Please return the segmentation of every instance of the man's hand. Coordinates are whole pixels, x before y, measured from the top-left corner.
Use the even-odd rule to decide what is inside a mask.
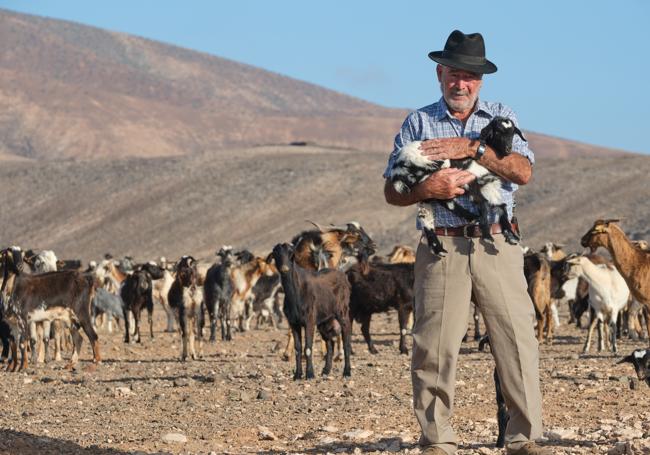
[[[457,137],[451,138],[434,139],[423,141],[420,147],[422,150],[422,155],[426,156],[431,160],[460,159],[468,158],[474,156],[478,145],[477,141],[474,141],[467,138]]]
[[[475,175],[463,170],[454,168],[445,168],[432,174],[430,177],[415,187],[415,190],[421,200],[430,199],[434,199],[447,200],[465,193],[463,186],[469,183],[475,179]]]
[[[394,188],[389,179],[386,179],[385,183],[384,192],[386,200],[389,204],[400,206],[407,206],[426,199],[435,199],[446,200],[465,193],[463,186],[469,183],[475,179],[474,175],[466,171],[454,168],[446,168],[433,173],[430,177],[423,182],[415,186],[410,193],[402,194],[398,193]]]

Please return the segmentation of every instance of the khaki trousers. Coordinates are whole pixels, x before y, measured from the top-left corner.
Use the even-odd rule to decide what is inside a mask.
[[[523,272],[523,255],[520,246],[508,244],[498,233],[493,244],[474,238],[439,236],[449,255],[441,259],[431,253],[424,237],[419,243],[415,268],[415,321],[413,330],[412,378],[414,411],[422,430],[420,445],[439,447],[451,455],[457,449],[456,436],[449,422],[453,409],[457,362],[462,340],[467,330],[471,295],[473,294],[484,318],[510,418],[506,432],[506,445],[515,448],[542,435],[541,400],[538,365],[539,361],[538,343],[534,335],[535,314],[533,304],[527,292],[527,286]]]

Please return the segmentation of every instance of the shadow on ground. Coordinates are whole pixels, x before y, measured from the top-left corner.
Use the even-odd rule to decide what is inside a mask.
[[[126,452],[121,450],[110,448],[104,448],[93,445],[88,447],[83,447],[74,442],[17,431],[2,429],[0,431],[0,455],[48,455],[52,454],[63,455],[131,455],[135,454],[144,455],[153,455],[148,452]]]

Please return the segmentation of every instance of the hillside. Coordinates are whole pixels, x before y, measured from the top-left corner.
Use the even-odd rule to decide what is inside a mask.
[[[51,248],[64,257],[98,258],[108,251],[118,255],[130,254],[143,259],[164,255],[172,258],[189,253],[208,259],[222,243],[249,247],[261,253],[270,249],[274,243],[288,240],[298,231],[311,227],[305,220],[310,219],[323,224],[359,220],[378,242],[383,252],[396,243],[414,243],[416,239],[413,208],[393,208],[384,203],[382,174],[386,156],[378,153],[329,148],[284,146],[234,149],[218,156],[205,153],[184,157],[148,159],[73,161],[5,161],[0,168],[0,179],[11,196],[5,198],[0,225],[0,245],[15,244],[38,248]],[[578,248],[578,239],[597,217],[623,217],[623,228],[635,237],[650,238],[646,183],[650,167],[650,157],[631,155],[626,157],[576,158],[572,160],[542,160],[536,165],[533,181],[519,192],[518,216],[525,234],[525,243],[535,246],[549,240],[566,243],[573,249]]]
[[[0,10],[0,129],[0,156],[17,156],[35,159],[86,159],[176,156],[207,152],[218,154],[230,148],[266,144],[287,144],[293,141],[306,141],[322,145],[386,152],[408,110],[389,109],[308,83],[222,58],[125,34],[108,31],[79,24]],[[612,150],[572,142],[528,132],[531,143],[540,157],[614,154]]]

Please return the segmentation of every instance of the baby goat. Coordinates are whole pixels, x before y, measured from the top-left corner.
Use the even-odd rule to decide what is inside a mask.
[[[650,349],[635,349],[632,353],[621,360],[617,363],[631,363],[634,367],[637,374],[638,379],[646,382],[649,387],[650,385]]]
[[[497,213],[502,232],[507,242],[514,245],[520,239],[511,227],[501,190],[503,183],[500,177],[494,174],[471,158],[456,160],[431,160],[421,154],[420,141],[414,141],[404,145],[393,166],[390,179],[396,191],[402,194],[410,192],[413,187],[427,179],[431,174],[441,169],[451,167],[466,170],[477,177],[466,188],[469,196],[478,205],[479,215],[475,214],[451,200],[444,201],[446,207],[460,217],[473,221],[478,219],[483,239],[493,240],[490,230],[490,215],[493,211]],[[481,132],[479,139],[493,149],[499,157],[508,156],[512,151],[512,143],[515,133],[524,141],[523,135],[510,119],[496,116]],[[417,215],[432,252],[439,256],[445,256],[447,252],[442,245],[435,232],[435,218],[431,200],[419,202]]]

